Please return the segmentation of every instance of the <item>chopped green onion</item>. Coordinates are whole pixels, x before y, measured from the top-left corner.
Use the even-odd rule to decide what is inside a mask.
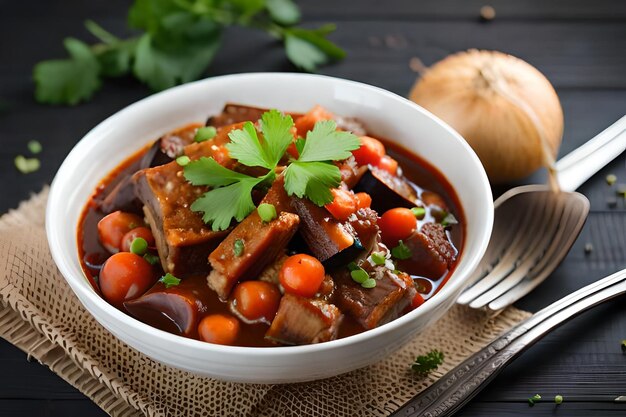
[[[14,162],[15,166],[20,172],[24,174],[28,174],[37,171],[40,167],[40,163],[39,159],[35,158],[26,158],[21,155],[15,156]]]
[[[181,281],[180,279],[169,273],[166,273],[164,276],[159,279],[159,283],[160,282],[164,284],[166,288],[170,288],[170,287],[179,285]]]
[[[421,219],[425,216],[426,212],[425,208],[423,207],[414,207],[410,209],[416,218]]]
[[[374,252],[371,254],[371,258],[373,262],[377,265],[385,265],[386,261],[386,258],[383,252]]]
[[[395,247],[391,249],[391,252],[392,256],[396,258],[401,260],[405,260],[411,258],[412,254],[410,248],[406,246],[402,240],[400,240],[398,246]]]
[[[233,245],[234,256],[239,257],[243,255],[245,247],[244,243],[242,239],[236,239]]]
[[[267,223],[271,221],[277,217],[277,214],[275,206],[273,204],[263,203],[258,206],[257,210],[259,215],[262,220],[262,221]]]
[[[148,243],[145,239],[140,237],[136,237],[131,243],[130,248],[130,252],[140,256],[144,255],[147,251],[148,247]]]
[[[606,176],[606,181],[608,185],[613,185],[617,180],[617,176],[613,174],[610,174]]]
[[[152,265],[156,265],[159,261],[159,257],[158,256],[148,252],[144,254],[143,257],[148,263]]]
[[[202,142],[214,138],[217,133],[217,131],[215,127],[211,126],[206,126],[208,127],[203,127],[198,129],[194,137],[194,141],[197,142]]]
[[[36,154],[40,153],[42,151],[42,147],[41,143],[35,140],[32,140],[28,142],[27,145],[28,148],[31,153]]]
[[[557,404],[561,404],[562,403],[564,399],[562,395],[556,395],[554,398],[554,402]]]
[[[184,167],[185,166],[189,164],[191,160],[190,159],[188,156],[184,155],[177,157],[176,160],[177,164]]]
[[[361,284],[362,287],[368,289],[376,287],[376,280],[372,278],[370,278],[368,279],[362,283]]]
[[[362,284],[368,280],[369,279],[369,275],[364,269],[360,268],[351,271],[350,275],[354,281],[360,284]]]
[[[458,221],[452,213],[447,213],[441,223],[443,227],[446,227],[450,225],[458,224]]]
[[[535,394],[535,395],[529,398],[528,397],[528,402],[530,407],[534,406],[535,404],[541,400],[541,396],[539,394]]]

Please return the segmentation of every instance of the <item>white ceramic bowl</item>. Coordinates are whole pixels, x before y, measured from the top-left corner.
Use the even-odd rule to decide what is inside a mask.
[[[256,73],[216,77],[180,86],[149,97],[126,108],[99,124],[78,143],[64,161],[53,182],[47,207],[46,222],[48,240],[56,264],[81,302],[105,328],[129,345],[160,362],[201,375],[237,382],[274,383],[304,381],[333,376],[371,364],[390,354],[444,314],[453,304],[485,251],[490,236],[493,219],[493,201],[487,177],[478,158],[465,141],[450,127],[414,103],[382,89],[355,82],[318,75],[280,73]],[[132,153],[164,133],[192,122],[203,122],[209,115],[219,113],[226,101],[304,113],[317,103],[339,115],[356,117],[363,121],[370,132],[398,143],[424,157],[441,170],[456,190],[465,213],[466,223],[465,243],[457,268],[443,289],[421,307],[381,327],[353,336],[321,344],[291,347],[259,348],[221,346],[180,337],[149,326],[115,309],[94,292],[84,276],[78,258],[76,228],[83,207],[101,179]]]

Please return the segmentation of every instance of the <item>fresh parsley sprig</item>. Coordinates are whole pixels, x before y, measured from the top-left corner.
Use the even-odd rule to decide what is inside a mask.
[[[345,52],[326,38],[335,29],[335,25],[325,25],[314,30],[296,27],[300,19],[299,7],[291,0],[135,0],[128,12],[128,24],[132,29],[139,30],[140,34],[124,39],[119,38],[92,21],[85,21],[86,28],[99,42],[91,45],[74,38],[65,38],[64,45],[69,55],[67,59],[43,61],[34,66],[33,76],[36,86],[35,97],[41,103],[73,105],[90,99],[101,86],[103,77],[118,77],[131,74],[155,91],[161,90],[199,78],[211,63],[220,46],[225,29],[230,26],[240,26],[262,30],[284,43],[287,58],[296,66],[307,71],[315,71],[317,67],[345,56]]]
[[[212,188],[197,199],[191,206],[192,211],[202,212],[204,222],[211,225],[213,230],[224,230],[229,227],[233,219],[240,222],[256,208],[250,194],[255,187],[272,182],[276,176],[276,168],[293,140],[292,129],[294,124],[291,116],[283,114],[276,110],[272,110],[263,114],[260,121],[261,139],[254,125],[250,122],[245,123],[242,129],[233,130],[229,134],[230,142],[226,146],[232,158],[237,159],[239,163],[251,167],[261,167],[268,170],[267,174],[259,177],[254,177],[234,171],[220,165],[212,158],[203,157],[184,166],[184,177],[193,185],[204,185]],[[332,202],[333,198],[330,189],[339,186],[341,179],[340,169],[331,162],[346,159],[351,155],[351,151],[359,148],[360,142],[356,136],[347,132],[338,131],[334,121],[320,121],[308,132],[306,140],[299,141],[299,157],[291,161],[284,171],[284,186],[287,194],[307,198],[319,206]]]
[[[417,356],[415,360],[411,365],[411,369],[419,376],[423,377],[427,375],[432,371],[437,369],[443,362],[444,358],[444,353],[436,349],[433,350],[424,355]]]

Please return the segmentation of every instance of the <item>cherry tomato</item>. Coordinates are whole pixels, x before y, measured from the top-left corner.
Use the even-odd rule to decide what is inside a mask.
[[[198,326],[198,332],[200,339],[206,342],[225,345],[232,345],[235,341],[238,335],[240,327],[239,321],[233,316],[222,314],[213,314],[205,317],[201,320]]]
[[[322,107],[318,105],[305,114],[296,119],[294,124],[297,130],[297,134],[301,137],[305,138],[307,132],[313,129],[316,122],[323,120],[330,120],[334,119],[334,115],[327,110]]]
[[[411,304],[411,308],[414,309],[422,305],[425,301],[425,300],[422,295],[418,292],[416,292],[416,293],[412,300]]]
[[[361,143],[361,147],[359,149],[352,151],[352,153],[356,160],[357,164],[361,165],[365,165],[369,164],[373,165],[377,165],[386,152],[384,145],[376,139],[366,136],[361,136],[360,139]]]
[[[417,226],[417,220],[414,214],[408,208],[398,207],[389,210],[385,212],[378,222],[382,237],[384,243],[392,247],[397,245],[398,241],[409,237],[415,230]]]
[[[395,176],[397,173],[398,166],[398,162],[394,159],[387,155],[384,155],[379,161],[377,165],[377,167],[386,171]]]
[[[279,279],[286,292],[305,297],[313,297],[318,291],[325,277],[325,271],[323,266],[320,261],[310,255],[302,254],[298,254],[290,257],[284,262],[279,275]]]
[[[334,198],[332,202],[325,205],[325,207],[337,220],[344,221],[357,210],[356,198],[352,192],[336,188],[330,190]]]
[[[246,281],[239,284],[235,287],[231,301],[231,306],[242,316],[246,319],[253,322],[260,321],[270,324],[274,318],[279,307],[281,296],[280,292],[276,285],[262,281]]]
[[[152,267],[147,261],[140,256],[129,252],[120,252],[111,256],[105,263],[99,275],[99,285],[104,298],[113,305],[120,306],[124,302],[138,297],[147,291],[155,283],[155,276]]]
[[[99,239],[102,244],[109,252],[114,253],[119,252],[124,235],[133,229],[144,225],[143,219],[137,215],[120,211],[117,211],[109,214],[99,221],[97,226]]]
[[[355,194],[355,198],[357,206],[357,209],[367,208],[371,208],[372,199],[370,195],[364,192],[360,192]]]
[[[149,247],[154,247],[155,243],[154,237],[150,229],[146,227],[141,226],[133,229],[126,233],[123,237],[121,243],[121,251],[126,252],[130,252],[130,247],[134,239],[138,237],[145,239]]]

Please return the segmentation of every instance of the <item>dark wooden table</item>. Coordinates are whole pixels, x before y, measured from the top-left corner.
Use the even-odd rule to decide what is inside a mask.
[[[494,21],[480,22],[479,13],[483,0],[388,0],[316,0],[302,4],[307,23],[336,22],[339,28],[333,37],[349,54],[342,63],[324,68],[323,73],[370,83],[405,96],[416,76],[408,64],[414,56],[428,65],[453,52],[469,48],[495,49],[511,53],[538,67],[555,85],[565,112],[565,136],[560,155],[567,153],[626,113],[626,2],[615,0],[492,1],[497,14]],[[68,35],[90,40],[81,23],[91,17],[115,33],[124,34],[127,0],[53,1],[32,2],[0,0],[0,96],[4,109],[0,114],[0,212],[5,212],[50,182],[69,149],[92,127],[121,108],[149,94],[148,90],[130,78],[109,82],[93,101],[75,108],[42,106],[34,103],[31,70],[36,61],[64,56],[61,40]],[[586,313],[542,340],[502,373],[491,385],[461,412],[461,416],[495,416],[518,415],[549,416],[626,416],[626,405],[613,402],[618,395],[626,395],[626,356],[620,351],[620,341],[626,338],[626,301],[623,297]],[[581,235],[569,255],[552,277],[516,305],[533,312],[570,292],[626,266],[626,203],[621,198],[616,208],[608,208],[606,198],[614,194],[603,180],[608,173],[614,173],[626,184],[624,154],[580,189],[592,201],[592,211]],[[26,361],[26,355],[6,342],[0,340],[0,416],[76,416],[105,415],[97,406],[46,368]],[[213,75],[252,71],[292,71],[280,48],[264,35],[253,35],[242,29],[230,30],[211,70]],[[13,166],[13,157],[26,153],[26,141],[37,138],[44,146],[41,170],[29,175],[20,174]],[[529,410],[526,398],[539,392],[546,400]],[[556,393],[565,396],[565,402],[557,408],[551,401]],[[584,244],[592,243],[594,251],[585,255]]]

